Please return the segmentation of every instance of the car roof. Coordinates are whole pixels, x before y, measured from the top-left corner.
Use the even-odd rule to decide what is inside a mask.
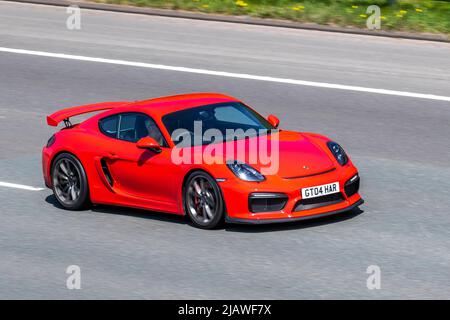
[[[162,97],[141,101],[137,101],[121,107],[115,108],[115,112],[121,109],[135,108],[147,112],[147,113],[157,115],[161,117],[170,113],[191,108],[201,106],[226,102],[235,102],[240,100],[233,97],[218,93],[191,93],[187,94],[183,94]]]
[[[130,102],[124,101],[113,101],[96,103],[87,105],[83,105],[62,109],[55,112],[47,117],[47,124],[51,126],[56,126],[62,121],[69,121],[69,118],[79,115],[99,111],[105,111],[88,119],[96,120],[100,117],[103,117],[125,112],[144,112],[156,117],[160,118],[169,113],[196,107],[228,102],[239,102],[238,99],[223,94],[215,93],[191,93],[189,94],[184,94],[155,98],[147,100]]]

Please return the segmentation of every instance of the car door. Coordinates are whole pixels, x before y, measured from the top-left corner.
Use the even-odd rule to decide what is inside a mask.
[[[179,169],[171,160],[171,151],[154,120],[146,114],[134,112],[115,115],[116,120],[107,118],[100,120],[100,130],[105,134],[115,139],[107,144],[107,149],[104,150],[104,160],[112,182],[112,189],[117,193],[128,198],[132,201],[136,200],[140,203],[144,200],[148,201],[154,209],[169,210],[176,206],[178,192],[175,181],[181,176]],[[146,136],[152,136],[162,147],[160,153],[150,150],[136,148],[136,143],[139,139]]]

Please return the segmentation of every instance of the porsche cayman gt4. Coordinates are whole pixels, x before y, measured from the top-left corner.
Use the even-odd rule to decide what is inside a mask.
[[[52,189],[57,200],[64,209],[80,210],[92,204],[104,204],[138,208],[188,216],[194,225],[201,228],[214,228],[223,222],[246,223],[267,223],[292,221],[339,213],[353,209],[364,202],[358,192],[360,181],[357,169],[339,144],[319,134],[283,130],[278,128],[279,120],[272,114],[266,119],[244,103],[230,96],[212,93],[194,93],[133,102],[106,102],[63,109],[47,117],[47,123],[53,127],[63,122],[64,126],[49,139],[42,153],[44,183]],[[73,125],[71,117],[95,112],[94,116]]]

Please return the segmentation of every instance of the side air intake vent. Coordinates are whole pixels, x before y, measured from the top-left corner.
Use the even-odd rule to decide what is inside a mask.
[[[110,186],[112,187],[114,183],[114,180],[113,180],[110,172],[106,162],[105,159],[101,159],[101,164],[102,170]]]

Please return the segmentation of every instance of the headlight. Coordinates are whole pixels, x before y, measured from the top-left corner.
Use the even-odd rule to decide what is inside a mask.
[[[265,177],[255,169],[252,167],[244,163],[236,161],[231,161],[226,163],[228,167],[236,176],[242,180],[246,181],[257,182],[264,181]]]
[[[328,147],[333,154],[336,159],[340,165],[344,166],[343,165],[347,164],[348,160],[348,157],[344,150],[340,145],[335,142],[331,141],[330,140],[327,144]]]

